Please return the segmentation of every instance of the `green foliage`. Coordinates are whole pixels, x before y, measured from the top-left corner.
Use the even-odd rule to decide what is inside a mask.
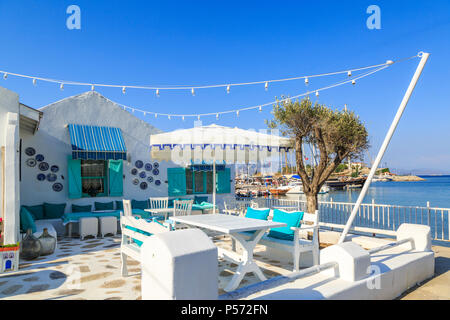
[[[339,164],[335,170],[336,173],[342,172],[342,171],[346,170],[348,166],[345,164]]]
[[[383,173],[390,172],[389,168],[385,168],[380,171]]]

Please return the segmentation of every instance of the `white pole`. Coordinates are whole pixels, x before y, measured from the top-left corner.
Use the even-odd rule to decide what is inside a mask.
[[[421,59],[414,75],[405,94],[396,114],[392,123],[386,135],[382,145],[373,164],[367,179],[356,202],[351,214],[343,231],[339,240],[339,244],[340,243],[344,242],[346,236],[351,226],[363,200],[365,196],[378,166],[381,161],[384,154],[395,131],[401,117],[416,85],[426,63],[429,57],[429,53],[422,52],[418,54]]]
[[[215,151],[214,149],[213,166],[213,206],[214,204],[213,210],[213,214],[217,213],[216,212],[216,164]]]

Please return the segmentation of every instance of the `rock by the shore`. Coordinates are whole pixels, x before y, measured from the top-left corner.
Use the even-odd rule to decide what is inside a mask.
[[[391,176],[393,182],[394,181],[424,181],[426,180],[422,178],[417,176],[411,175],[407,175],[403,176],[395,175],[396,176]]]

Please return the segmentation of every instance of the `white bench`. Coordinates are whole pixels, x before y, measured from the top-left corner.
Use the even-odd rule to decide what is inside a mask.
[[[127,228],[127,226],[139,230],[144,231],[151,234],[151,235],[170,231],[170,228],[162,225],[160,223],[152,221],[147,221],[144,219],[123,215],[120,219],[120,223],[122,235],[121,248],[121,261],[122,265],[121,268],[122,276],[128,276],[127,263],[127,256],[129,256],[133,259],[137,261],[141,262],[141,256],[140,247],[133,239],[143,242],[150,236],[146,235],[137,231],[131,230]]]
[[[268,234],[264,235],[258,243],[267,247],[285,251],[292,253],[293,259],[294,271],[299,271],[299,261],[301,253],[305,252],[312,251],[314,265],[319,265],[319,223],[318,225],[319,217],[318,209],[315,214],[310,214],[305,212],[299,228],[293,227],[290,229],[294,230],[294,240],[286,240],[269,237]],[[307,239],[308,231],[312,232],[312,240]]]

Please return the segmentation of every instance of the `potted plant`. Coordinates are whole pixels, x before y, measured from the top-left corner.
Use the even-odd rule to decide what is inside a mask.
[[[13,244],[3,245],[3,221],[0,217],[0,273],[10,272],[13,271],[17,271],[19,267],[19,247],[20,249],[19,243]]]

